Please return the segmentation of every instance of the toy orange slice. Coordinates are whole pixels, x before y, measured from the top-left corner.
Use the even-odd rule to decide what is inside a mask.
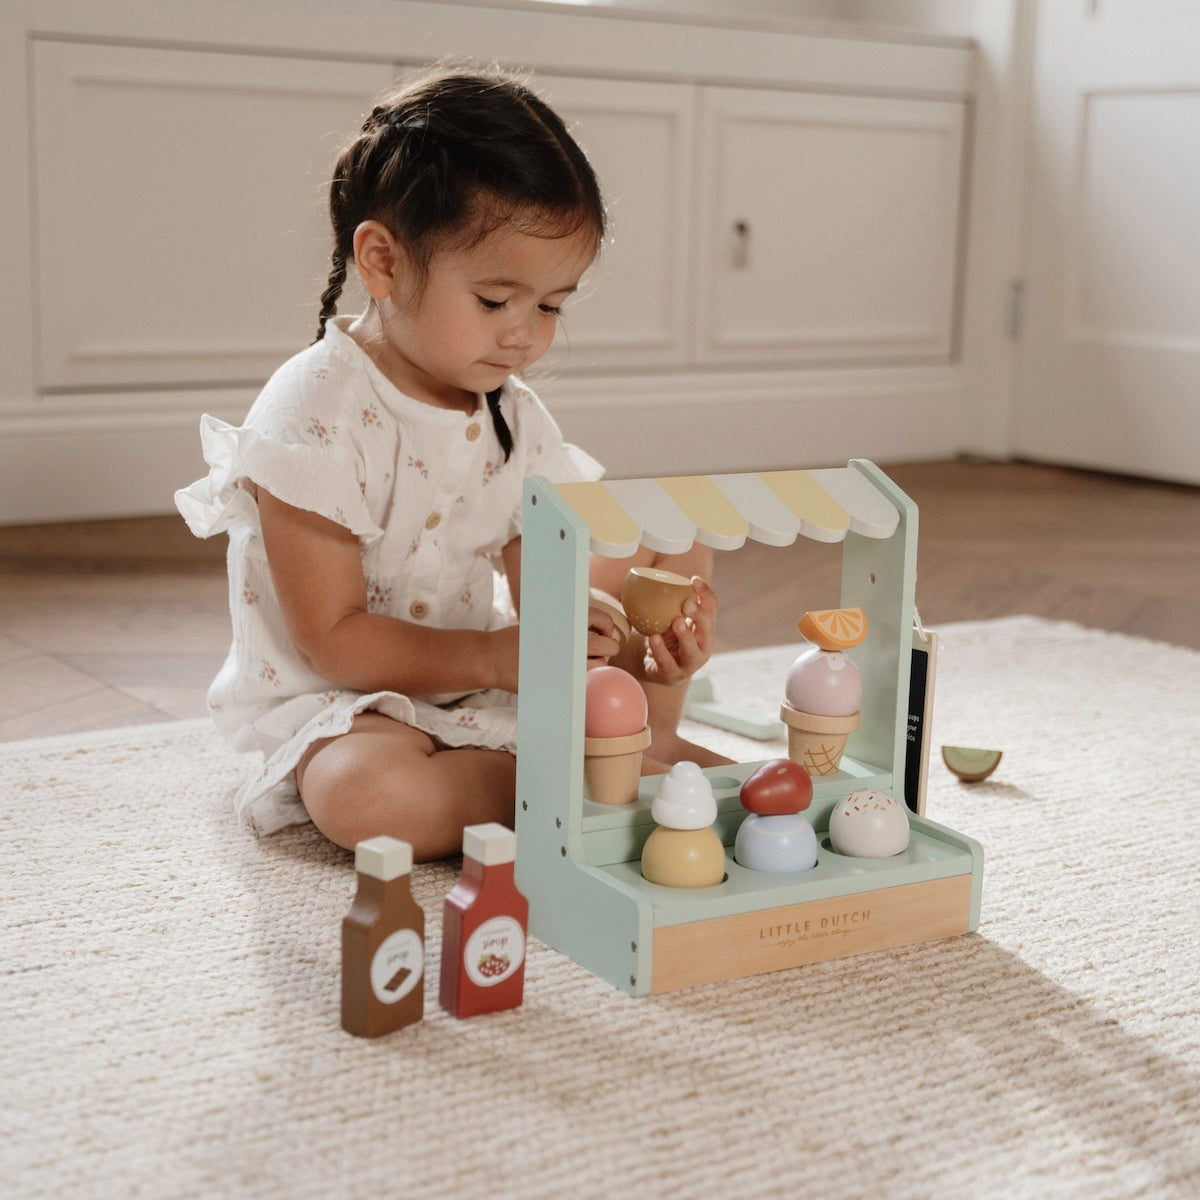
[[[866,616],[862,608],[843,608],[839,609],[810,611],[804,614],[797,623],[798,630],[807,639],[823,649],[832,651],[846,649],[858,645],[865,639],[867,632]]]

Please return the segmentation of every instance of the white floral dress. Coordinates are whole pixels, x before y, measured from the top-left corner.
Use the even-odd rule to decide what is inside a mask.
[[[242,819],[261,835],[309,820],[295,788],[294,767],[312,741],[346,732],[356,714],[370,708],[420,728],[445,745],[515,750],[515,696],[500,692],[414,697],[392,692],[360,693],[333,685],[304,666],[287,637],[263,549],[254,485],[260,485],[288,504],[318,513],[346,527],[359,538],[370,611],[447,628],[493,629],[515,620],[505,587],[496,588],[496,556],[520,531],[523,478],[542,473],[557,482],[598,478],[603,470],[589,455],[564,442],[556,423],[535,395],[513,377],[505,385],[500,403],[515,443],[507,463],[482,396],[474,414],[438,408],[412,399],[394,387],[346,332],[349,316],[329,321],[324,338],[278,368],[238,428],[207,415],[201,421],[202,447],[210,474],[176,494],[176,504],[194,534],[205,537],[226,531],[233,639],[228,657],[208,693],[209,708],[220,730],[236,749],[263,753],[263,768],[235,793],[235,808]]]

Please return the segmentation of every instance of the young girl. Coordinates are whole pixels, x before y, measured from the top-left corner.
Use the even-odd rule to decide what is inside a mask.
[[[496,74],[441,70],[398,89],[376,107],[337,162],[329,196],[335,248],[315,342],[276,371],[238,429],[206,415],[200,428],[209,475],[176,495],[179,510],[199,537],[227,530],[233,646],[208,695],[213,717],[236,749],[261,751],[265,765],[235,795],[237,811],[259,834],[308,820],[343,848],[382,832],[410,841],[419,860],[457,854],[464,824],[513,820],[518,640],[515,607],[494,590],[495,567],[503,567],[512,601],[519,602],[522,477],[537,472],[556,482],[599,478],[600,465],[564,440],[552,417],[519,378],[549,348],[564,304],[595,257],[604,233],[604,205],[590,165],[556,114],[519,82]],[[652,562],[694,577],[695,596],[667,639],[633,640],[613,659],[645,680],[653,741],[646,769],[659,772],[683,756],[706,764],[724,761],[675,734],[689,677],[711,656],[717,601],[706,582],[711,555],[699,545],[683,556],[596,560],[593,582],[612,593],[629,566]],[[605,662],[619,650],[608,615],[589,611],[588,665]],[[333,316],[351,265],[368,295],[366,310],[354,317]]]

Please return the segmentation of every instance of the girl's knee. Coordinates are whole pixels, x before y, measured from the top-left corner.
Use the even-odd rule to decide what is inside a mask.
[[[360,840],[385,833],[404,838],[405,831],[397,827],[397,817],[405,807],[403,792],[422,761],[432,750],[432,743],[426,735],[395,723],[395,735],[390,737],[387,730],[357,730],[319,745],[297,769],[297,786],[306,809],[317,828],[335,844],[351,850]]]
[[[512,823],[515,786],[515,760],[510,753],[483,749],[438,750],[427,734],[375,714],[364,715],[378,719],[356,725],[348,734],[318,744],[297,770],[297,785],[309,816],[320,831],[336,844],[350,850],[362,839],[384,834],[410,842],[417,862],[443,858],[459,852],[463,825],[495,820]]]

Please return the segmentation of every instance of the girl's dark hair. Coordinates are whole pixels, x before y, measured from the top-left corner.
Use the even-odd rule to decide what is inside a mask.
[[[386,226],[401,245],[416,275],[416,297],[422,292],[434,254],[443,249],[468,249],[506,222],[535,236],[561,237],[589,227],[600,244],[605,228],[605,211],[597,180],[587,159],[557,114],[516,78],[493,70],[441,67],[385,95],[366,119],[358,136],[339,154],[330,188],[330,212],[334,243],[328,284],[322,296],[316,341],[323,337],[328,319],[333,316],[354,255],[353,236],[360,223],[374,218]],[[512,434],[500,413],[498,390],[488,395],[489,409],[507,459],[512,449]]]

